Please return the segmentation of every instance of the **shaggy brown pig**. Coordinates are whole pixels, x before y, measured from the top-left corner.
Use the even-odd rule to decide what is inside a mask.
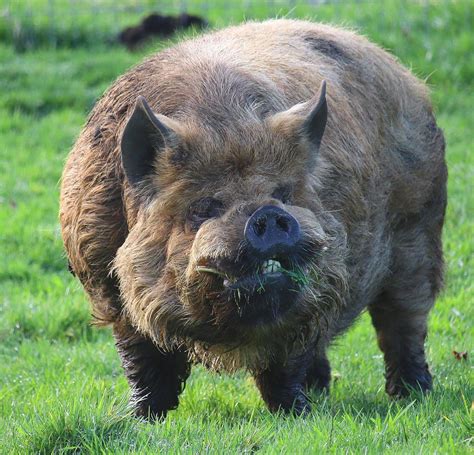
[[[424,351],[428,314],[442,285],[443,267],[441,235],[446,202],[446,171],[443,134],[436,124],[425,85],[387,53],[353,32],[303,21],[273,20],[261,23],[249,23],[188,40],[153,56],[118,79],[95,106],[67,161],[62,180],[60,217],[64,242],[72,271],[77,275],[91,299],[97,324],[111,324],[138,415],[154,419],[175,408],[194,361],[219,370],[247,369],[254,377],[263,399],[271,410],[308,412],[307,389],[328,389],[331,369],[325,352],[332,340],[348,328],[363,310],[368,309],[386,362],[386,392],[397,397],[413,389],[430,390],[432,382]]]

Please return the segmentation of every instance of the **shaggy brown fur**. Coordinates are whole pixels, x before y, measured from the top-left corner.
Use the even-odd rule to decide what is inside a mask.
[[[303,21],[276,20],[233,27],[179,44],[152,57],[120,78],[98,102],[69,157],[62,179],[60,220],[69,262],[92,300],[94,316],[99,324],[113,324],[117,345],[141,415],[161,416],[176,405],[191,362],[196,359],[215,369],[246,368],[252,372],[265,400],[271,410],[308,410],[304,387],[327,388],[331,375],[325,349],[333,338],[344,331],[365,308],[369,309],[386,362],[387,392],[393,395],[405,394],[410,387],[431,388],[431,378],[424,355],[427,316],[442,285],[443,269],[441,235],[446,202],[446,174],[443,133],[437,128],[425,86],[385,51],[349,31]],[[261,206],[278,206],[298,222],[302,237],[294,249],[275,258],[291,272],[284,287],[262,285],[240,292],[227,283],[242,277],[250,283],[263,262],[250,249],[243,232],[250,216]],[[324,79],[327,83],[327,125],[324,131],[326,103],[323,92],[317,93]],[[149,113],[142,95],[158,116]]]

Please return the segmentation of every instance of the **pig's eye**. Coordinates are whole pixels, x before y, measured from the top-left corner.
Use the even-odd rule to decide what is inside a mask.
[[[272,197],[279,200],[284,203],[286,203],[290,202],[291,198],[292,189],[291,186],[287,185],[284,185],[277,187],[272,194]]]
[[[187,220],[192,230],[198,230],[202,223],[209,219],[213,218],[218,217],[223,213],[223,203],[220,201],[211,197],[205,197],[207,198],[200,199],[192,203],[188,210]]]

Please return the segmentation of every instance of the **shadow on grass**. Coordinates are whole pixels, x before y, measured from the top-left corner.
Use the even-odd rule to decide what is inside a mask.
[[[381,392],[372,394],[368,393],[353,393],[346,396],[342,394],[334,399],[329,395],[310,393],[310,400],[312,407],[311,418],[315,418],[327,416],[334,416],[341,413],[355,419],[364,420],[378,418],[384,420],[398,418],[407,412],[425,414],[429,420],[438,421],[440,415],[451,410],[462,411],[469,415],[470,402],[468,397],[472,396],[473,388],[470,383],[458,384],[454,387],[441,384],[436,380],[432,391],[425,393],[411,388],[409,396],[402,398],[393,398]],[[432,413],[436,408],[440,411]]]
[[[408,412],[424,413],[428,408],[453,409],[457,410],[464,409],[469,413],[468,398],[473,394],[473,387],[467,383],[453,388],[436,384],[434,390],[426,394],[418,390],[412,389],[409,396],[400,399],[392,398],[380,393],[353,393],[337,398],[331,397],[331,394],[311,392],[308,396],[312,409],[308,416],[296,416],[292,414],[277,413],[272,415],[261,401],[253,405],[238,402],[238,397],[234,401],[228,400],[224,401],[219,397],[215,396],[209,398],[202,404],[209,412],[201,417],[205,421],[212,421],[216,416],[234,425],[255,420],[267,421],[270,416],[278,420],[288,419],[293,420],[303,419],[316,420],[322,418],[332,418],[338,414],[343,414],[353,418],[365,420],[375,418],[387,419]],[[440,415],[436,415],[432,418],[438,419]]]

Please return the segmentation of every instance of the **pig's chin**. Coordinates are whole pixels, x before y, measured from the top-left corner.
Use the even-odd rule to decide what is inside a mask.
[[[296,306],[298,301],[302,285],[295,282],[291,276],[280,271],[276,271],[263,274],[251,274],[246,276],[240,277],[233,282],[224,281],[225,295],[229,305],[235,305],[235,318],[237,323],[250,327],[272,324],[282,320],[290,310]]]

